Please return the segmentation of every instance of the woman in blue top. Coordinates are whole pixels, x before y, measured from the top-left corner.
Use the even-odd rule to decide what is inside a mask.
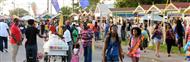
[[[118,26],[115,25],[111,26],[110,31],[108,34],[108,36],[106,38],[104,47],[103,52],[103,62],[117,62],[121,61],[122,62],[123,58],[121,44],[119,43],[121,43],[118,36],[117,31],[117,27]]]

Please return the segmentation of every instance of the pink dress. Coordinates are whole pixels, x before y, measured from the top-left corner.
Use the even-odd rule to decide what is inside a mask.
[[[135,52],[135,54],[133,54],[133,57],[140,57],[140,51],[141,53],[140,48],[138,48]],[[134,47],[136,43],[137,42],[139,41],[135,41],[135,40],[132,36],[131,43],[131,47]],[[140,40],[139,38],[138,40]]]
[[[79,62],[79,49],[77,49],[75,50],[74,48],[74,52],[71,59],[71,62]]]

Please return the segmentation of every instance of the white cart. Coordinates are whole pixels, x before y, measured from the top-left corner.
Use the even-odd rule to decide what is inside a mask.
[[[68,50],[54,49],[44,49],[45,54],[44,61],[46,62],[50,62],[51,61],[50,58],[53,57],[57,56],[62,57],[62,61],[63,62],[63,61],[66,62],[67,56],[67,52]],[[55,62],[55,59],[54,60]]]
[[[62,61],[63,62],[63,61],[66,62],[67,56],[68,56],[67,53],[68,49],[69,51],[69,47],[67,43],[68,42],[65,42],[60,39],[56,36],[55,35],[51,37],[48,42],[45,43],[44,46],[43,45],[45,55],[44,56],[44,62],[49,62],[52,60],[49,58],[53,57],[57,57],[56,56],[62,57]],[[56,61],[56,59],[53,60]]]

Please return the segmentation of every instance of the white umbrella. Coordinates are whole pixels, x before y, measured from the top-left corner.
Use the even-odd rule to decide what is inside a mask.
[[[28,16],[24,16],[20,19],[24,20],[35,19],[34,17],[27,15]]]
[[[155,21],[162,21],[163,18],[162,17],[157,15],[158,16],[152,16],[152,20]]]
[[[163,18],[162,17],[158,15],[155,15],[150,17],[152,19],[150,20],[157,21],[162,21]],[[142,22],[144,20],[149,20],[149,17],[148,16],[145,16],[141,17]]]

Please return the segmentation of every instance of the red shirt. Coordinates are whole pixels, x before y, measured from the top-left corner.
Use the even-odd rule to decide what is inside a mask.
[[[93,29],[94,25],[90,23],[87,24],[92,31]]]
[[[56,33],[56,27],[54,26],[50,26],[50,30],[53,34]]]
[[[12,35],[13,34],[16,38],[17,41],[15,41],[12,37],[11,35],[10,39],[10,43],[14,45],[16,45],[18,41],[19,43],[21,39],[21,36],[22,38],[21,32],[19,28],[19,27],[14,24],[13,23],[10,29]]]
[[[100,30],[99,26],[95,27],[94,25],[93,30],[95,32],[99,32],[99,28]]]

